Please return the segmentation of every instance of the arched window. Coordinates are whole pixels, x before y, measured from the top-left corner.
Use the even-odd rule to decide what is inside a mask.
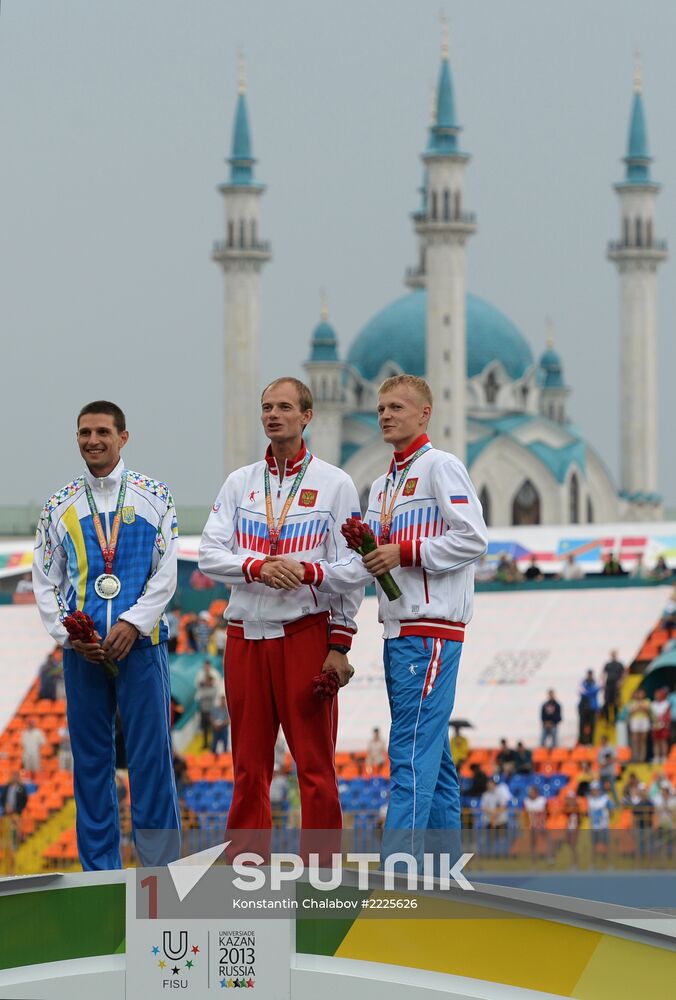
[[[592,501],[590,497],[587,498],[587,523],[594,523],[594,518],[593,505]]]
[[[459,219],[461,214],[461,195],[460,191],[456,191],[454,195],[454,215],[455,219]]]
[[[486,397],[486,401],[489,405],[495,403],[499,387],[498,381],[493,370],[491,370],[488,375],[484,384],[484,386]]]
[[[229,220],[227,230],[227,244],[230,248],[234,246],[234,222]]]
[[[251,246],[255,248],[257,241],[257,227],[256,220],[251,220],[250,224]]]
[[[450,208],[450,191],[446,188],[443,193],[443,220],[449,221],[451,217]]]
[[[481,490],[479,497],[483,512],[484,521],[487,527],[491,525],[491,508],[490,497],[487,488],[484,486]]]
[[[629,219],[625,217],[623,220],[623,245],[627,247],[630,243],[630,226]]]
[[[651,247],[653,242],[652,229],[652,220],[646,220],[646,246]]]
[[[241,220],[239,226],[239,243],[240,247],[245,247],[245,224],[244,220]]]
[[[580,495],[579,481],[576,473],[574,471],[570,478],[569,487],[569,523],[576,524],[580,522],[580,513],[579,509]]]
[[[522,402],[524,407],[526,407],[528,402],[529,392],[529,386],[524,384],[521,388]]]
[[[514,499],[512,507],[512,525],[531,525],[540,524],[540,499],[539,494],[530,480],[525,480]]]
[[[327,401],[328,397],[328,385],[326,376],[323,376],[321,380],[320,400]]]
[[[431,195],[431,216],[432,220],[436,220],[438,212],[438,201],[437,192],[433,191]]]
[[[635,221],[636,246],[639,247],[643,245],[643,229],[641,217],[637,217]]]

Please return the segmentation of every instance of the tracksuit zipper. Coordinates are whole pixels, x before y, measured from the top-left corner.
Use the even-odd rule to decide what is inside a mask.
[[[424,591],[425,603],[428,604],[430,603],[429,596],[428,583],[426,570],[423,567],[422,572]]]
[[[110,543],[110,526],[108,504],[108,494],[106,480],[102,480],[102,485],[104,497],[104,505],[105,519],[104,517],[106,539],[108,546]],[[112,600],[109,600],[105,603],[107,604],[106,613],[106,636],[111,629],[112,621]]]

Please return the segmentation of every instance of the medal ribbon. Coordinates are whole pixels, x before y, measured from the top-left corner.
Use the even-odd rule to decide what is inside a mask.
[[[84,482],[87,499],[92,517],[94,526],[104,560],[106,574],[111,575],[122,517],[121,514],[126,491],[127,477],[127,472],[123,471],[110,538],[110,544],[107,543],[100,516],[95,503],[91,489],[86,478]]]
[[[428,442],[416,451],[407,463],[402,471],[398,482],[394,490],[389,507],[387,506],[389,481],[389,473],[386,478],[380,515],[381,533],[381,541],[388,543],[393,517],[393,510],[399,495],[403,487],[409,472],[415,461],[425,452],[431,448],[431,444]],[[396,464],[395,464],[392,477],[394,486],[396,474]]]
[[[272,502],[269,465],[265,464],[265,495],[267,527],[271,554],[275,556],[280,536],[281,530],[308,466],[312,458],[311,452],[307,451],[301,467],[295,478],[276,525],[275,526]]]

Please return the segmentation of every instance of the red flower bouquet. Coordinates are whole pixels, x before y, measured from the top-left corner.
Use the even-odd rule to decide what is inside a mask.
[[[341,531],[349,548],[363,555],[373,551],[377,548],[376,540],[370,528],[360,518],[350,517],[342,526]],[[386,572],[376,578],[388,599],[394,601],[401,597],[401,592],[390,572]]]
[[[63,622],[70,639],[86,643],[94,643],[100,645],[100,641],[93,622],[90,616],[80,610],[76,610],[68,615]],[[119,674],[119,669],[116,663],[109,659],[103,659],[102,665],[109,677],[114,678]]]
[[[319,674],[313,678],[313,691],[316,697],[323,699],[330,699],[336,696],[340,686],[337,673],[332,670]]]

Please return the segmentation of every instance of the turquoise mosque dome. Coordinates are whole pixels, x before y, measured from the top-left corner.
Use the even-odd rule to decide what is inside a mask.
[[[426,373],[426,326],[427,290],[415,290],[392,302],[373,316],[360,331],[350,348],[347,360],[367,381],[374,381],[388,362],[396,364],[403,372],[424,377]],[[490,303],[469,293],[466,298],[467,377],[478,376],[492,361],[499,361],[512,379],[520,379],[534,363],[531,348],[520,331],[512,321]]]

